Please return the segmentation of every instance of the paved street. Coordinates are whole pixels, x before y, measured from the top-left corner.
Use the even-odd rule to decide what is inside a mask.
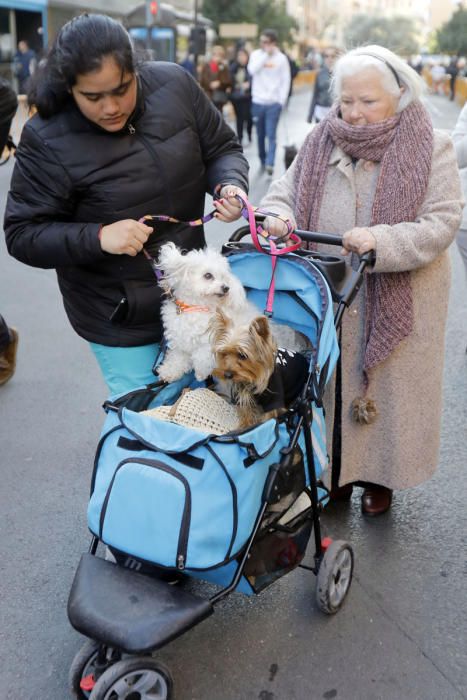
[[[335,617],[327,617],[316,608],[314,575],[298,569],[256,598],[245,598],[236,593],[216,608],[215,615],[156,654],[174,672],[176,700],[456,700],[467,699],[467,363],[467,290],[460,258],[452,246],[453,281],[447,332],[443,434],[440,467],[435,477],[423,486],[395,495],[393,509],[375,521],[361,518],[357,493],[349,505],[330,506],[322,517],[326,535],[351,541],[356,555],[355,577],[345,606]],[[54,271],[29,268],[8,257],[2,239],[0,243],[0,312],[19,329],[20,339],[17,374],[0,391],[0,620],[0,700],[68,700],[67,677],[69,666],[83,640],[67,622],[66,601],[79,557],[89,544],[86,510],[93,459],[103,418],[104,385],[87,345],[73,333],[65,317]],[[283,172],[283,144],[302,142],[310,126],[304,121],[310,94],[302,92],[292,97],[286,119],[281,121],[275,177]],[[426,98],[435,126],[451,130],[460,109],[441,96]],[[251,164],[251,200],[257,205],[270,180],[259,172],[254,143],[245,149]],[[214,223],[207,227],[208,241],[218,246],[238,224],[227,226]],[[11,164],[0,168],[1,211],[11,172]]]

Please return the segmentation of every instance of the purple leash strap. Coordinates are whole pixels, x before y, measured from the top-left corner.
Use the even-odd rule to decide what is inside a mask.
[[[264,211],[254,206],[247,200],[237,195],[236,197],[241,205],[241,215],[249,224],[250,232],[255,248],[260,252],[271,256],[272,275],[267,297],[265,315],[272,316],[275,286],[275,274],[278,256],[292,252],[301,247],[302,242],[298,235],[294,233],[290,221],[275,213]],[[189,221],[182,221],[168,215],[145,215],[139,219],[140,224],[148,220],[174,223],[179,223],[193,227],[200,226],[214,219],[216,211],[215,209],[203,217]],[[287,233],[281,237],[275,237],[268,234],[261,225],[256,223],[255,214],[276,218],[282,221],[287,226]],[[156,262],[143,246],[143,253],[148,260],[158,281],[163,277],[162,271],[158,269]],[[282,248],[278,248],[275,241],[279,241],[286,236],[292,243]],[[267,245],[260,244],[258,234],[262,237]]]

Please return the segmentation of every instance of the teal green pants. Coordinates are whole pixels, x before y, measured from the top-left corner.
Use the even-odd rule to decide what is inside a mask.
[[[111,396],[123,393],[156,381],[157,377],[152,373],[152,368],[159,353],[159,344],[155,343],[148,345],[132,347],[114,347],[91,343],[89,344],[96,358]]]

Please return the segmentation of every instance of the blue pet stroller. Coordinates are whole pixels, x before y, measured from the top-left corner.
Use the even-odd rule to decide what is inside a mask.
[[[271,258],[242,240],[251,230],[245,226],[234,234],[223,251],[260,312],[269,305],[274,287],[273,320],[285,323],[304,335],[309,343],[309,373],[299,396],[285,414],[248,429],[216,436],[142,414],[146,408],[174,402],[185,386],[200,386],[191,375],[169,386],[159,382],[110,399],[104,405],[107,415],[95,460],[87,522],[93,535],[89,552],[82,555],[69,596],[68,617],[74,628],[89,638],[72,663],[69,679],[73,696],[82,700],[157,699],[168,700],[173,697],[173,682],[169,670],[150,655],[212,614],[216,604],[234,591],[254,595],[299,565],[317,575],[317,606],[327,614],[338,612],[350,588],[353,568],[353,550],[348,542],[322,539],[319,515],[329,495],[320,478],[328,465],[322,403],[324,389],[338,357],[337,326],[359,287],[369,256],[363,256],[358,270],[352,270],[341,257],[298,250],[275,259],[271,281]],[[185,579],[193,577],[217,584],[216,592],[208,598],[194,593],[182,585],[169,585],[175,574]],[[302,239],[341,245],[341,237],[297,231]],[[313,567],[302,563],[312,533],[315,547]],[[99,541],[108,546],[117,563],[96,556]]]

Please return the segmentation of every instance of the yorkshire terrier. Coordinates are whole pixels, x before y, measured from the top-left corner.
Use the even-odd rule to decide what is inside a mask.
[[[302,389],[308,373],[308,363],[305,357],[299,353],[277,347],[268,320],[265,316],[258,316],[249,322],[239,325],[218,309],[210,322],[210,334],[215,365],[212,375],[220,381],[220,392],[230,394],[232,401],[238,405],[240,418],[240,430],[278,416],[284,412],[296,398]]]

